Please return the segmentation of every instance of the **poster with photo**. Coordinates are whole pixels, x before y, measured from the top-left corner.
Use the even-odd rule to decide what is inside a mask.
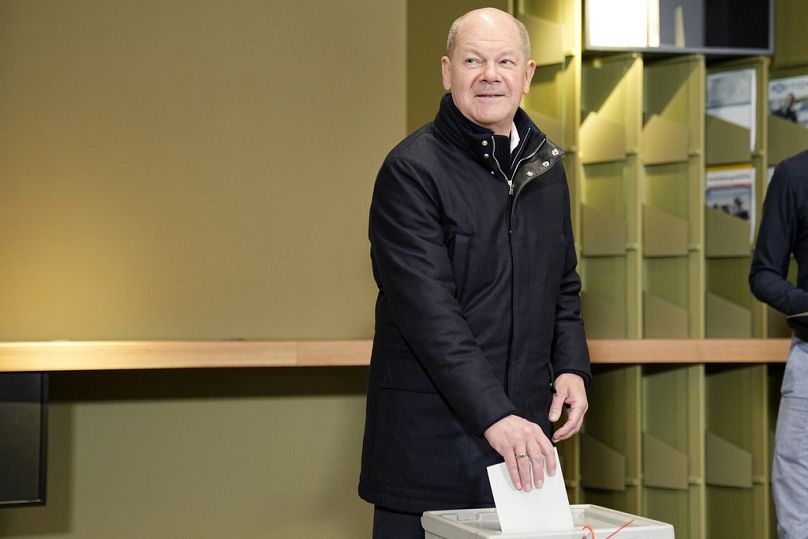
[[[769,80],[769,99],[768,108],[771,115],[777,116],[802,125],[808,128],[808,75]]]
[[[750,241],[754,241],[755,211],[755,168],[749,165],[711,167],[707,169],[706,176],[705,203],[708,207],[718,209],[730,215],[749,222],[750,236]]]

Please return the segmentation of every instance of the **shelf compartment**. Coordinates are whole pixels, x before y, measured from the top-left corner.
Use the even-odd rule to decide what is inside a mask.
[[[689,134],[688,129],[673,121],[669,120],[662,116],[654,114],[649,119],[643,128],[641,142],[641,153],[643,164],[650,165],[678,162],[687,162],[689,154]]]
[[[620,217],[609,214],[586,204],[582,204],[582,251],[585,256],[615,256],[624,255],[626,251],[626,221]]]
[[[648,257],[659,257],[686,256],[688,252],[688,240],[689,230],[687,221],[652,206],[643,205],[643,254]]]
[[[688,155],[701,155],[703,148],[703,118],[705,75],[705,62],[703,56],[687,55],[660,61],[645,65],[643,81],[643,110],[647,120],[646,129],[655,116],[665,119],[666,125],[657,127],[661,136],[658,140],[662,146],[659,150],[666,150],[665,145],[672,141],[677,149],[675,160],[670,157],[658,162],[686,161]],[[643,153],[647,152],[648,147],[643,147]],[[645,164],[653,164],[650,160]]]
[[[582,294],[582,315],[586,328],[588,338],[626,338],[628,326],[627,297],[627,257],[586,257],[582,259],[581,275],[584,286]]]
[[[642,60],[638,55],[624,54],[583,61],[581,67],[582,72],[581,87],[581,118],[584,118],[580,129],[581,156],[584,163],[600,162],[618,159],[619,153],[637,155],[642,124],[642,111],[639,105],[642,101]]]
[[[595,293],[582,292],[582,317],[585,323],[588,337],[593,338],[627,338],[627,326],[625,305],[613,303],[599,296]]]
[[[700,365],[684,367],[667,365],[651,366],[645,365],[642,371],[643,482],[643,514],[673,524],[678,535],[694,537],[703,516],[704,489],[703,484],[704,424],[704,367]]]
[[[768,477],[767,438],[768,417],[767,412],[768,392],[767,367],[763,365],[708,365],[705,371],[706,431],[752,456],[750,472],[753,477]],[[731,450],[719,444],[717,448]],[[753,480],[746,478],[744,484]]]
[[[751,252],[750,227],[749,221],[731,215],[717,208],[705,207],[705,257],[740,257],[749,256]]]
[[[750,144],[750,131],[746,128],[726,121],[711,115],[706,115],[705,122],[705,161],[708,166],[726,164],[745,163],[751,160]]]
[[[581,434],[581,485],[586,488],[624,492],[626,488],[626,461],[625,456],[607,445],[585,434]]]
[[[748,256],[736,258],[714,258],[706,260],[706,290],[747,309],[751,310],[756,303],[749,289],[748,280],[750,259]]]
[[[649,215],[652,220],[658,216],[663,222],[664,226],[672,226],[672,230],[680,230],[684,227],[687,232],[684,237],[685,247],[681,246],[681,234],[679,245],[676,251],[676,255],[685,255],[688,250],[687,243],[701,243],[697,233],[701,219],[701,210],[703,203],[697,206],[699,211],[699,216],[691,216],[691,209],[695,205],[694,194],[700,194],[703,190],[702,181],[698,181],[698,193],[692,193],[695,189],[694,182],[692,177],[695,171],[689,162],[644,166],[642,172],[642,203],[647,206],[661,211],[674,218],[681,220],[681,224],[675,224],[666,216],[656,212]],[[646,241],[646,256],[658,249],[651,241]],[[668,241],[661,238],[655,238],[667,243]]]
[[[597,451],[602,454],[588,457],[582,452],[581,464],[582,468],[581,476],[584,489],[584,502],[604,505],[635,514],[641,510],[640,486],[642,449],[640,405],[641,399],[641,367],[637,365],[593,365],[593,382],[588,392],[590,406],[581,432],[587,439],[587,450],[591,452]]]
[[[653,436],[646,433],[643,436],[643,485],[651,487],[687,491],[689,487],[688,478],[688,458],[686,454],[674,448]]]
[[[580,152],[582,164],[590,164],[624,160],[627,152],[625,128],[621,125],[606,119],[596,112],[590,112],[581,124],[580,129],[581,148]]]
[[[752,312],[743,306],[708,291],[706,295],[706,329],[705,334],[706,338],[752,338]]]
[[[743,449],[708,431],[705,435],[705,477],[707,485],[751,489],[753,485],[752,475],[752,455]]]
[[[531,34],[531,39],[534,49],[544,47],[544,42],[540,41],[542,35],[535,35],[532,31],[532,26],[528,24],[528,17],[541,19],[544,25],[535,29],[541,32],[545,29],[553,30],[548,25],[556,26],[562,29],[559,40],[563,53],[569,55],[580,54],[581,29],[580,8],[577,4],[577,0],[555,0],[548,2],[544,0],[538,2],[530,0],[515,1],[517,16],[525,24]],[[554,39],[550,46],[555,49]]]
[[[643,328],[643,338],[687,338],[689,334],[689,316],[687,310],[673,303],[648,292],[643,293],[643,309],[644,313]]]
[[[737,537],[752,538],[765,537],[768,529],[770,448],[769,443],[769,368],[765,365],[705,365],[705,443],[706,527],[721,536],[728,532]]]
[[[742,257],[708,258],[705,262],[705,308],[706,312],[705,323],[705,337],[710,338],[761,338],[764,334],[764,322],[765,310],[763,305],[754,299],[748,285],[750,258],[748,255]]]
[[[643,366],[642,384],[643,472],[643,485],[679,490],[685,490],[691,482],[688,478],[696,474],[687,462],[700,455],[703,444],[703,430],[702,426],[704,370],[702,366]]]

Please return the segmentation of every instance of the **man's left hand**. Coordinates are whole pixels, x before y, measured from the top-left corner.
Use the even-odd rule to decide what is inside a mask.
[[[588,405],[583,377],[573,373],[562,373],[556,378],[554,385],[556,392],[553,397],[549,413],[549,420],[554,423],[560,419],[563,408],[567,407],[567,420],[561,427],[554,432],[552,439],[554,443],[570,438],[580,430]]]

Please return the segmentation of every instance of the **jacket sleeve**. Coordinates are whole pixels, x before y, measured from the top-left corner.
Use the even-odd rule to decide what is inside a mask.
[[[564,227],[566,242],[566,248],[563,272],[556,307],[552,362],[555,375],[567,372],[575,373],[582,377],[588,387],[591,382],[591,371],[589,354],[585,334],[583,321],[580,314],[580,301],[581,281],[576,269],[577,265],[577,257],[569,209],[570,203],[568,190],[565,190],[565,198]]]
[[[441,220],[441,204],[437,193],[427,173],[408,161],[389,157],[382,167],[377,178],[370,210],[369,232],[375,276],[390,308],[395,322],[440,393],[455,411],[477,434],[481,434],[496,421],[516,410],[493,374],[489,364],[462,315],[461,308],[455,297],[455,285]]]
[[[798,209],[799,200],[793,184],[794,171],[789,171],[789,161],[786,161],[776,168],[765,197],[760,227],[751,265],[749,281],[752,292],[756,297],[779,311],[790,315],[808,311],[808,293],[792,285],[787,279],[790,256],[794,249],[797,237],[799,220]]]

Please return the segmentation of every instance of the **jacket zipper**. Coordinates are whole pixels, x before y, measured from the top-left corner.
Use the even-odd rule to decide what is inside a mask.
[[[496,141],[495,137],[492,137],[492,148],[491,155],[501,175],[505,178],[509,188],[509,196],[512,196],[514,193],[513,172],[510,178],[507,177],[501,167],[501,165],[496,157]],[[528,135],[530,133],[528,130]]]
[[[528,155],[517,161],[516,165],[513,169],[510,180],[506,178],[509,186],[509,214],[510,216],[508,225],[509,229],[508,231],[510,235],[512,231],[512,222],[516,199],[524,186],[538,176],[531,177],[524,183],[516,194],[514,194],[514,190],[515,186],[513,180],[520,165],[527,160],[535,156],[543,146],[547,139],[546,138],[541,141],[536,149]],[[499,168],[499,162],[495,159],[495,160]],[[500,167],[500,172],[504,175]]]
[[[513,196],[515,187],[513,179],[514,179],[517,168],[523,161],[530,158],[537,153],[542,146],[546,138],[539,144],[539,146],[532,154],[521,159],[517,163],[515,168],[513,166],[510,177],[506,176],[502,170],[501,165],[496,157],[496,139],[492,136],[492,156],[503,178],[504,176],[509,187],[509,196]],[[532,132],[528,130],[525,135],[524,139],[521,144],[521,148],[525,147]]]

